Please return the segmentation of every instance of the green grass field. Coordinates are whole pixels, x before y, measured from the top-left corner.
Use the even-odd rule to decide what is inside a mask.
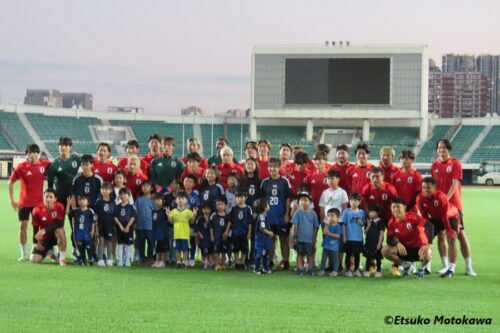
[[[47,261],[40,265],[16,262],[19,255],[17,228],[17,215],[9,205],[7,183],[3,180],[0,184],[0,332],[103,332],[107,331],[180,332],[228,332],[282,331],[305,332],[355,332],[424,331],[487,332],[500,331],[500,294],[499,237],[496,205],[500,204],[500,189],[467,189],[463,191],[466,226],[473,253],[473,263],[478,276],[473,278],[464,275],[464,261],[459,257],[455,278],[443,280],[435,273],[420,282],[413,276],[408,279],[390,277],[385,268],[383,279],[363,278],[296,277],[292,272],[279,272],[266,276],[256,276],[250,272],[224,272],[206,271],[196,268],[181,271],[171,268],[160,270],[142,267],[118,268],[78,267],[74,266],[60,267]],[[491,326],[461,326],[433,325],[434,316],[463,317],[489,317],[494,320]],[[385,316],[431,317],[431,324],[410,326],[384,324]],[[433,270],[440,268],[440,260],[435,247]]]

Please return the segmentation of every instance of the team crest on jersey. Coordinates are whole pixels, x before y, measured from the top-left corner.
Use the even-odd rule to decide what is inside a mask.
[[[44,168],[43,166],[39,168],[40,173],[43,174],[45,171],[45,166]]]
[[[249,190],[249,195],[253,196],[254,194],[255,196],[255,188],[253,187],[252,186]]]
[[[84,215],[81,215],[79,221],[80,223],[84,223],[85,219]]]
[[[177,163],[174,161],[171,162],[171,167],[174,168],[176,167]]]
[[[326,185],[328,184],[328,178],[324,178],[323,180],[323,184]]]
[[[137,179],[136,181],[136,185],[141,185],[142,184],[142,180],[141,179]]]
[[[157,220],[157,214],[155,211],[153,214],[153,220]]]
[[[123,217],[126,215],[126,210],[125,209],[121,209],[120,215]]]
[[[47,221],[47,218],[44,216],[42,219],[42,221]]]
[[[452,166],[448,166],[446,170],[447,173],[451,173],[452,169]]]
[[[107,167],[107,172],[108,174],[112,174],[113,172],[113,168],[109,167],[108,169]]]
[[[207,201],[209,198],[209,193],[207,192],[206,191],[203,195],[204,200]]]
[[[407,182],[410,183],[414,182],[413,181],[413,177],[411,176],[409,177],[408,178]]]
[[[439,201],[437,200],[434,201],[434,206],[437,207],[439,206]]]
[[[57,216],[57,212],[55,211],[51,213],[52,218],[54,218],[54,220]]]
[[[381,200],[387,200],[388,198],[387,194],[383,193],[385,194],[382,194],[381,198],[383,199]]]
[[[262,221],[260,224],[260,226],[263,230],[265,227],[265,222]]]
[[[219,222],[220,226],[224,226],[225,223],[223,222],[225,222],[223,218],[221,218]]]
[[[406,224],[406,229],[408,230],[412,230],[412,224],[408,222]]]
[[[85,194],[89,194],[90,192],[90,187],[89,186],[85,186],[84,188],[84,192]]]
[[[110,205],[106,204],[104,206],[104,211],[107,212],[109,211],[109,206]]]
[[[78,163],[75,161],[72,162],[72,167],[75,168],[79,167],[78,166]]]
[[[243,218],[243,213],[241,210],[238,214],[238,219],[242,220]]]

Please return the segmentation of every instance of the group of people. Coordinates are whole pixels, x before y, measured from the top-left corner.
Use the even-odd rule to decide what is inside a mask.
[[[58,144],[59,155],[53,162],[40,158],[40,149],[35,143],[26,147],[27,160],[16,167],[9,180],[9,193],[12,206],[17,209],[20,225],[20,259],[38,263],[49,257],[66,266],[66,246],[65,219],[69,221],[74,262],[81,265],[130,266],[135,259],[140,264],[160,268],[170,264],[180,268],[194,266],[197,252],[201,255],[201,266],[205,269],[223,270],[229,267],[239,270],[251,269],[257,274],[268,274],[277,269],[290,270],[290,249],[297,253],[296,274],[337,276],[343,270],[347,276],[382,277],[382,257],[393,262],[392,274],[407,276],[414,270],[418,279],[430,274],[431,244],[436,235],[442,264],[441,277],[453,277],[457,259],[456,239],[465,260],[467,275],[474,276],[469,245],[464,229],[461,196],[462,167],[459,160],[451,156],[452,146],[445,138],[436,143],[437,160],[431,166],[431,177],[424,178],[412,165],[416,158],[412,151],[401,151],[399,167],[394,164],[395,153],[393,147],[382,147],[378,166],[369,162],[371,152],[367,144],[359,143],[352,150],[357,162],[349,162],[350,148],[344,144],[336,146],[336,163],[328,163],[329,146],[320,143],[312,157],[301,148],[284,143],[278,147],[279,157],[271,157],[272,145],[268,140],[247,141],[245,147],[246,159],[237,162],[226,138],[219,138],[216,143],[217,153],[207,160],[200,153],[200,143],[195,137],[187,140],[188,155],[181,157],[175,156],[176,143],[174,137],[152,134],[148,141],[149,152],[141,158],[137,139],[127,142],[127,156],[113,163],[111,146],[104,142],[97,145],[96,156],[72,154],[72,139],[61,137]],[[26,251],[28,223],[30,216],[33,228],[33,245],[30,259]],[[19,200],[14,199],[14,183],[19,180],[21,184]],[[317,252],[321,250],[321,263],[316,263]],[[364,268],[360,261],[361,254],[366,257]],[[320,232],[322,236],[321,245],[316,239]],[[281,261],[276,249],[279,240]]]

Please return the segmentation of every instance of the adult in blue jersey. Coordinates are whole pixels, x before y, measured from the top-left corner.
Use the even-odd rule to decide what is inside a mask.
[[[273,245],[269,256],[271,260],[270,264],[272,269],[274,264],[273,261],[276,245],[276,235],[279,235],[282,257],[282,263],[279,265],[284,269],[289,269],[289,241],[288,237],[290,228],[290,206],[292,194],[291,186],[288,180],[280,175],[279,169],[280,165],[280,161],[274,157],[269,160],[269,170],[270,176],[262,181],[261,188],[261,193],[268,203],[270,209],[267,213],[267,216],[273,236]]]

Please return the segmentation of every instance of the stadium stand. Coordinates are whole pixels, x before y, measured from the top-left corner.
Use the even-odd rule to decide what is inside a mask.
[[[215,142],[218,137],[224,137],[224,125],[220,124],[201,124],[200,127],[201,127],[202,137],[203,153],[207,158],[211,157],[216,151],[215,146]],[[229,139],[230,147],[234,149],[236,147],[236,143],[239,143],[239,139],[233,142],[233,140]],[[239,155],[234,154],[237,159]],[[213,130],[213,135],[211,134]]]
[[[26,113],[26,116],[42,140],[46,141],[51,140],[57,140],[62,136],[68,136],[72,137],[73,141],[88,142],[92,142],[93,140],[89,128],[90,125],[97,125],[101,123],[98,118],[82,117],[77,118],[75,117],[49,116],[37,113]]]
[[[429,162],[433,161],[435,153],[435,145],[436,141],[442,138],[445,138],[447,134],[453,126],[445,125],[438,125],[433,128],[432,132],[432,136],[425,142],[416,159],[417,162]]]
[[[9,137],[14,144],[16,149],[20,151],[24,151],[27,145],[34,142],[29,134],[16,113],[0,111],[0,126],[2,129],[5,136]]]
[[[453,149],[452,153],[456,158],[461,159],[468,150],[474,141],[483,130],[485,126],[481,126],[463,125],[454,137],[452,141]]]
[[[238,160],[243,159],[246,157],[244,150],[245,143],[248,138],[248,130],[249,128],[248,124],[226,124],[227,132],[227,137],[231,147],[234,153],[234,157]]]
[[[381,148],[385,146],[392,146],[395,151],[395,157],[394,162],[397,163],[401,150],[414,150],[417,141],[418,133],[418,128],[390,127],[373,127],[371,130],[371,138],[368,143],[371,150],[371,158],[374,159],[378,158]]]
[[[500,161],[500,125],[494,125],[481,143],[479,148],[475,150],[471,157],[469,158],[468,162],[477,163],[485,162],[490,161]]]
[[[12,149],[12,147],[9,142],[3,131],[3,130],[0,129],[0,149],[3,150],[8,150]]]
[[[293,146],[298,145],[304,147],[304,149],[310,156],[314,153],[316,144],[315,141],[308,141],[304,139],[305,126],[258,126],[257,129],[258,134],[258,138],[265,138],[271,142],[272,146],[271,156],[279,156],[278,150],[279,146],[283,143],[288,143]]]

